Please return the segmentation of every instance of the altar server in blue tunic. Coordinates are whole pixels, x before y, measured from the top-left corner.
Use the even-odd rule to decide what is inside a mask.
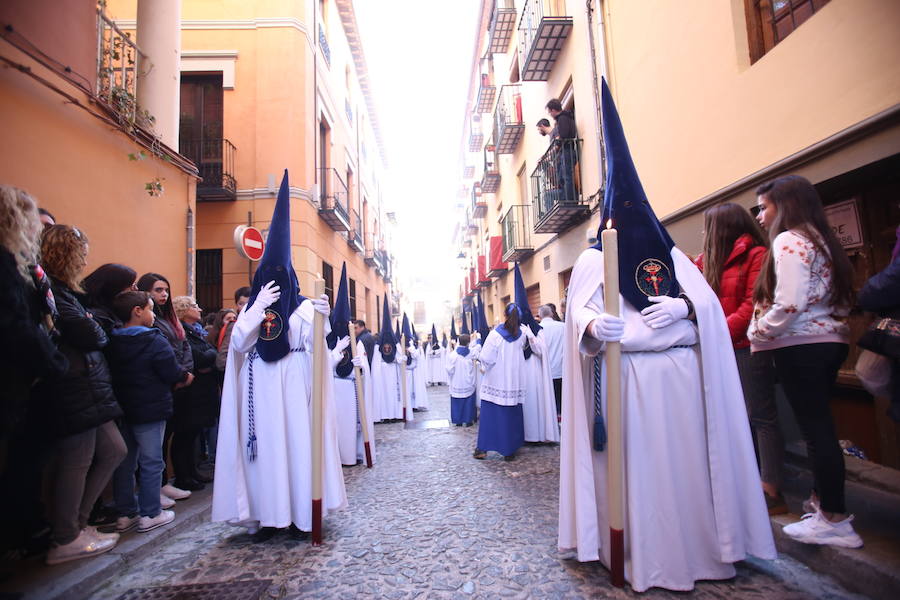
[[[474,424],[476,416],[476,366],[475,359],[477,354],[469,348],[470,338],[469,334],[458,335],[458,346],[448,354],[447,374],[448,372],[451,403],[451,422],[458,426],[464,425],[468,427]]]
[[[505,322],[491,330],[483,344],[479,359],[485,370],[480,389],[481,412],[477,446],[473,455],[475,459],[485,459],[487,451],[496,451],[507,460],[513,460],[517,451],[524,444],[523,402],[525,398],[527,380],[525,374],[524,349],[526,342],[531,342],[536,338],[529,327],[520,327],[521,309],[514,303],[510,303],[505,310]]]

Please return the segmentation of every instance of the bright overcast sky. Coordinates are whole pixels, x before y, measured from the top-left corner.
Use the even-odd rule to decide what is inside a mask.
[[[454,299],[458,292],[458,270],[455,257],[459,249],[451,244],[454,225],[459,220],[457,192],[461,184],[460,150],[465,104],[480,4],[479,0],[358,0],[354,5],[371,79],[371,85],[389,163],[389,178],[384,181],[385,200],[397,213],[398,222],[393,250],[397,257],[407,300],[426,300],[429,321],[444,320],[443,301]],[[423,285],[409,285],[417,276]],[[411,312],[413,306],[403,306],[402,310]]]

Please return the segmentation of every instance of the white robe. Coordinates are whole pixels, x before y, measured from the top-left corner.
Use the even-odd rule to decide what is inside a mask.
[[[524,439],[528,442],[559,442],[560,438],[552,380],[550,376],[548,352],[542,330],[531,344],[533,355],[524,361],[524,368],[526,379],[526,393],[523,403]]]
[[[655,331],[644,324],[640,313],[620,298],[625,326],[622,359],[623,436],[624,440],[625,576],[637,592],[656,586],[674,590],[693,590],[695,580],[733,577],[733,564],[750,554],[772,560],[776,555],[768,515],[762,493],[739,379],[721,306],[697,268],[677,248],[672,250],[676,277],[696,308],[697,327],[685,319]],[[578,561],[600,560],[608,567],[610,557],[606,494],[607,452],[594,452],[591,444],[594,413],[592,356],[603,350],[603,344],[583,333],[588,323],[602,312],[603,253],[590,249],[583,252],[574,266],[568,294],[564,363],[559,526],[559,549],[576,549]],[[671,347],[699,340],[699,345],[688,348]],[[605,383],[602,390],[605,415]]]
[[[483,344],[479,358],[485,369],[479,389],[481,401],[489,401],[499,406],[513,406],[524,403],[526,380],[525,374],[523,349],[526,338],[525,328],[523,327],[519,336],[516,340],[508,342],[495,330],[491,330]]]
[[[427,365],[426,379],[428,384],[438,384],[447,383],[447,377],[444,365],[444,349],[439,347],[438,350],[434,350],[429,346],[426,350],[426,367]]]
[[[376,346],[372,366],[375,407],[375,414],[374,419],[378,421],[403,418],[403,404],[400,374],[401,370],[400,362],[406,360],[405,355],[397,353],[393,362],[388,363],[383,360],[378,346]],[[411,408],[407,412],[407,421],[412,419]],[[411,392],[407,386],[407,395]]]
[[[255,431],[257,438],[257,459],[251,462],[248,458],[248,390],[250,361],[245,358],[255,347],[263,314],[261,310],[251,308],[241,312],[233,328],[226,368],[222,395],[212,512],[212,521],[225,521],[253,529],[260,526],[284,528],[292,523],[305,532],[312,528],[311,491],[312,351],[313,307],[306,299],[289,317],[289,336],[291,349],[304,348],[302,352],[292,351],[276,362],[266,362],[258,357],[252,362]],[[338,448],[332,391],[332,361],[327,356],[323,366],[324,405],[323,410],[323,515],[346,506],[346,495]]]
[[[356,390],[355,377],[355,369],[351,371],[347,378],[339,378],[333,369],[334,392],[338,434],[339,449],[342,465],[354,465],[361,460],[365,460],[364,443],[360,421],[361,416],[358,409],[358,401],[364,400],[365,404],[371,456],[374,465],[375,459],[374,429],[373,420],[374,410],[372,378],[367,360],[363,360],[360,369],[362,373],[363,391],[364,398],[358,399]],[[365,357],[365,350],[362,342],[357,342],[356,356]]]
[[[408,367],[408,373],[412,368],[411,384],[409,388],[410,400],[410,406],[414,409],[429,409],[426,381],[425,355],[421,348],[411,350],[414,357],[414,361],[412,366]]]
[[[456,350],[448,353],[447,364],[447,369],[449,384],[449,392],[451,397],[460,398],[466,398],[475,393],[476,385],[476,372],[478,368],[475,362],[476,354],[470,350],[469,354],[463,358]]]

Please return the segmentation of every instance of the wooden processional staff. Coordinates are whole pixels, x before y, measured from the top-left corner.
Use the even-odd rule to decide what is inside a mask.
[[[372,468],[373,464],[372,460],[366,406],[362,377],[362,370],[359,366],[354,366],[354,370],[356,391],[356,396],[358,400],[359,414],[364,444],[364,448],[367,468]],[[349,332],[351,357],[356,358],[357,354],[357,341],[353,322],[351,321],[348,328]]]

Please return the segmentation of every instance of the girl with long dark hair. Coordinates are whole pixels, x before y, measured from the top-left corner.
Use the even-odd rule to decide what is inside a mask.
[[[696,261],[721,302],[732,341],[760,467],[762,484],[770,515],[787,513],[788,508],[781,493],[782,471],[784,456],[784,443],[778,421],[775,397],[775,372],[769,355],[765,353],[751,354],[747,331],[754,310],[753,293],[766,253],[768,242],[763,232],[747,210],[735,203],[722,203],[705,211],[703,253]]]
[[[493,450],[504,456],[505,460],[513,460],[517,451],[524,443],[524,417],[522,404],[526,394],[525,362],[524,349],[526,342],[535,339],[530,327],[520,327],[521,315],[517,304],[511,302],[505,309],[505,322],[490,331],[484,342],[478,358],[485,370],[480,387],[481,410],[477,446],[473,454],[475,459],[484,459],[489,451]]]
[[[851,525],[852,517],[846,513],[844,494],[844,463],[829,405],[831,394],[840,366],[847,357],[849,332],[847,317],[854,300],[851,264],[827,220],[818,193],[807,179],[793,175],[779,178],[758,187],[759,222],[769,233],[771,249],[764,262],[754,292],[755,311],[748,333],[753,352],[770,358],[804,435],[814,476],[814,491],[809,504],[813,510],[800,521],[783,528],[786,534],[801,542],[859,548],[863,543]]]
[[[125,265],[112,263],[108,263],[99,267],[86,277],[82,283],[86,296],[87,307],[94,318],[108,335],[114,328],[122,326],[115,314],[112,303],[114,297],[120,292],[129,290],[135,287],[136,274],[135,270]]]

